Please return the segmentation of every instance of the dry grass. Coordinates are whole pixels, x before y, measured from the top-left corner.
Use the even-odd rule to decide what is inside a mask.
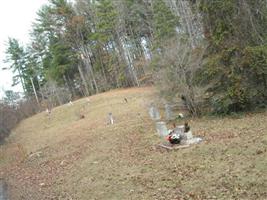
[[[7,144],[1,147],[0,161],[1,175],[7,179],[12,199],[59,199],[96,200],[142,199],[146,200],[163,199],[266,199],[267,178],[266,174],[267,164],[266,158],[267,132],[267,113],[252,114],[238,118],[213,118],[191,119],[190,123],[194,133],[205,137],[205,142],[188,148],[176,151],[171,151],[155,148],[155,144],[162,142],[155,133],[154,125],[147,115],[147,106],[153,98],[155,93],[152,88],[135,88],[131,89],[113,91],[90,97],[90,104],[84,99],[74,102],[73,106],[65,105],[54,109],[50,120],[44,112],[23,121],[14,131]],[[107,115],[110,111],[114,114],[115,125],[107,125]],[[79,112],[85,115],[85,119],[79,119]],[[124,97],[128,97],[128,103],[124,103]]]

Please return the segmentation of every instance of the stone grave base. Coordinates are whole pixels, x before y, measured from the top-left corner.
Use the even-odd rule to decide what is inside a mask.
[[[157,146],[161,148],[163,148],[169,150],[174,150],[186,148],[190,146],[191,145],[185,144],[170,144],[169,142],[165,142],[165,143],[158,144]]]
[[[174,150],[186,148],[192,145],[193,144],[197,144],[203,141],[203,139],[199,137],[194,137],[194,138],[187,140],[182,140],[180,144],[172,144],[168,142],[165,142],[157,145],[157,147],[162,148],[169,150]]]

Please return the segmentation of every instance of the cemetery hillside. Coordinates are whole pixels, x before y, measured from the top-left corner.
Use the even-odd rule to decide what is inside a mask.
[[[90,199],[133,199],[137,200],[142,199],[152,200],[157,199],[265,199],[267,183],[266,178],[267,113],[245,114],[241,116],[220,118],[216,117],[206,117],[189,119],[193,134],[204,138],[203,143],[192,145],[183,149],[169,150],[156,146],[166,139],[160,138],[156,132],[155,125],[148,113],[149,103],[155,100],[156,90],[150,87],[117,90],[92,96],[89,101],[85,98],[73,102],[73,105],[64,105],[53,109],[49,118],[47,112],[42,112],[21,122],[13,131],[5,145],[1,147],[0,161],[1,176],[6,178],[11,199],[81,199],[85,200]],[[108,124],[108,112],[112,112],[114,124]],[[183,124],[184,119],[177,121],[177,125]],[[81,112],[85,116],[81,120],[79,116]],[[160,108],[160,115],[164,116],[163,110]],[[123,98],[127,98],[127,104]]]
[[[245,200],[267,200],[267,14],[267,0],[82,0],[33,0],[41,3],[28,34],[28,41],[22,41],[13,37],[6,37],[4,56],[0,70],[0,77],[8,78],[2,74],[10,74],[10,84],[0,79],[0,156],[0,200],[166,200],[227,200],[238,199]],[[4,30],[12,27],[20,33],[18,19],[15,24],[7,17]]]

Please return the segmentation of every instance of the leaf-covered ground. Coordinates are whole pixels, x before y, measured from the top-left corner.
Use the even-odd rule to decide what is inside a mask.
[[[75,101],[73,106],[63,105],[52,110],[51,119],[47,117],[46,113],[41,113],[21,122],[9,139],[7,143],[0,147],[0,178],[5,178],[9,187],[10,199],[42,200],[46,199],[65,200],[110,200],[131,199],[135,200],[210,199],[267,199],[267,113],[248,114],[238,118],[211,118],[191,119],[190,123],[194,135],[199,135],[205,137],[205,142],[187,148],[174,151],[169,151],[155,147],[162,141],[155,133],[155,126],[147,114],[148,106],[153,100],[155,93],[152,88],[134,88],[123,90],[117,90],[90,97],[90,102],[85,99]],[[115,125],[107,125],[107,116],[109,112],[113,113],[115,120]],[[79,119],[79,113],[85,114],[85,119]],[[123,100],[126,96],[128,103]]]

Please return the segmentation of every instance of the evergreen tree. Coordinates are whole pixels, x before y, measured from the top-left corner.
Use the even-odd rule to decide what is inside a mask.
[[[178,27],[179,23],[179,19],[175,16],[172,13],[169,7],[165,4],[164,0],[155,0],[157,1],[153,1],[153,24],[154,36],[154,40],[156,44],[156,46],[161,46],[163,43],[172,38],[175,37],[176,33],[176,28]]]
[[[238,0],[212,1],[202,0],[200,6],[200,10],[203,14],[204,31],[206,38],[209,43],[209,47],[206,53],[206,61],[203,70],[203,83],[212,86],[209,88],[210,100],[215,112],[224,113],[251,109],[266,104],[267,100],[267,90],[266,86],[267,74],[266,60],[267,54],[266,47],[267,21],[266,14],[267,8],[262,1],[256,1]]]
[[[17,75],[13,76],[13,85],[18,85],[16,84],[21,83],[23,88],[24,92],[27,92],[27,88],[28,88],[25,82],[26,77],[25,68],[25,53],[23,47],[19,44],[18,40],[17,40],[13,38],[9,38],[8,41],[8,46],[6,52],[6,58],[5,62],[10,63],[10,69],[12,69],[13,73],[17,73],[15,74]]]

